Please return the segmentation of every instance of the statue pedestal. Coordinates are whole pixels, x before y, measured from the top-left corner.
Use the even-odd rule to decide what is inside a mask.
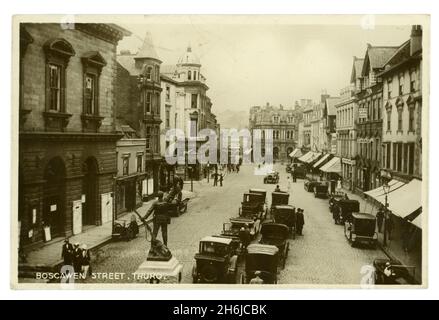
[[[134,273],[135,280],[140,283],[171,283],[173,284],[180,283],[182,278],[182,273],[183,265],[174,257],[169,258],[171,259],[165,260],[155,260],[148,259],[142,263]]]

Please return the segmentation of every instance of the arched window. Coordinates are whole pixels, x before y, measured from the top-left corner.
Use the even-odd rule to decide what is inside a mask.
[[[191,72],[189,69],[188,74],[188,80],[191,80]]]
[[[146,69],[146,76],[147,80],[152,80],[152,72],[153,68],[150,66],[149,65]]]
[[[198,72],[194,71],[194,80],[197,80],[197,73]]]

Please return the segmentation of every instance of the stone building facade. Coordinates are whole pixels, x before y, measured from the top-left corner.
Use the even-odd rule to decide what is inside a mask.
[[[28,23],[20,25],[19,158],[19,210],[20,238],[22,247],[39,241],[68,236],[82,232],[85,227],[99,225],[111,220],[114,178],[116,174],[116,142],[121,136],[115,132],[114,112],[115,104],[114,98],[116,67],[116,47],[119,40],[130,33],[124,29],[114,24],[75,24],[73,29],[64,29],[58,24],[35,24]]]
[[[255,106],[250,109],[249,122],[249,128],[252,133],[254,129],[266,130],[264,129],[273,129],[273,157],[274,161],[288,161],[288,156],[294,149],[297,143],[295,114],[292,108],[284,108],[283,106],[275,107],[268,103],[264,106]]]
[[[422,120],[422,30],[420,26],[413,26],[410,39],[401,45],[391,58],[386,62],[384,70],[380,75],[383,79],[383,133],[382,167],[393,174],[404,180],[410,180],[414,177],[422,179],[422,130],[421,126]]]

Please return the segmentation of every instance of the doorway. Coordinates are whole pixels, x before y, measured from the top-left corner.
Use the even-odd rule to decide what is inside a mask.
[[[65,166],[63,160],[57,157],[50,160],[46,166],[44,172],[43,203],[43,225],[50,228],[50,234],[52,238],[63,235],[64,229],[65,205],[65,174]]]
[[[98,199],[98,169],[97,160],[93,157],[89,157],[83,164],[83,170],[84,178],[83,176],[82,194],[85,195],[85,202],[83,203],[82,214],[82,222],[83,226],[92,225],[96,225],[97,215],[98,205],[97,207]]]

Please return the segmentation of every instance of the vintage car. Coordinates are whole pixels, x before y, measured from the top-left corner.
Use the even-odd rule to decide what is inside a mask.
[[[289,229],[289,234],[293,236],[293,239],[295,239],[296,231],[295,225],[296,223],[296,210],[294,206],[290,205],[277,205],[272,209],[272,213],[273,221],[276,223],[287,225]]]
[[[272,195],[271,208],[278,205],[287,205],[289,201],[289,196],[290,196],[288,192],[279,191],[275,191],[271,193],[273,194]]]
[[[341,198],[342,199],[334,199],[334,203],[332,207],[332,212],[335,225],[336,224],[344,224],[345,221],[350,221],[353,212],[359,212],[360,206],[359,202],[360,201]]]
[[[346,237],[353,247],[358,244],[363,243],[375,246],[377,242],[376,221],[376,216],[366,213],[352,213],[351,219],[345,221],[344,232]]]
[[[259,277],[263,280],[263,284],[277,284],[277,276],[278,264],[279,254],[278,256],[279,249],[275,246],[271,245],[259,244],[251,244],[247,247],[247,251],[245,257],[245,269],[243,273],[241,273],[240,280],[240,284],[249,284],[254,277],[255,279],[255,273],[257,272],[261,273]]]
[[[286,224],[274,223],[268,222],[270,223],[263,223],[261,227],[261,234],[262,236],[259,242],[261,244],[272,245],[276,246],[279,250],[279,261],[283,269],[285,266],[289,250],[289,244],[288,240],[289,234],[289,228]]]
[[[190,199],[191,198],[186,198],[182,200],[177,204],[178,203],[169,203],[168,206],[168,212],[169,216],[173,217],[177,217],[186,212],[187,211],[188,203]]]
[[[399,261],[387,259],[376,259],[372,262],[375,269],[374,276],[375,284],[399,285],[416,284],[418,283],[415,278],[415,274],[416,268],[413,266],[402,265]]]
[[[295,178],[304,179],[306,178],[306,171],[307,173],[306,167],[301,164],[295,163],[293,163],[291,169],[291,175],[297,177]]]
[[[223,230],[221,234],[223,235],[239,237],[239,232],[242,227],[244,227],[248,226],[250,232],[250,236],[252,240],[253,239],[259,234],[260,228],[261,223],[259,219],[254,220],[256,219],[241,217],[238,217],[234,218],[230,218],[230,222],[226,223],[223,224]]]
[[[325,183],[320,182],[320,183],[314,186],[314,190],[313,190],[315,198],[316,197],[323,198],[327,198],[328,196],[328,185]]]
[[[332,210],[335,203],[336,202],[345,197],[345,196],[343,192],[334,192],[330,194],[328,204],[329,202],[329,209],[331,213],[333,212]]]
[[[304,189],[308,192],[314,192],[314,187],[321,184],[321,182],[314,180],[308,180],[304,182]]]
[[[236,283],[237,265],[237,261],[238,257],[234,249],[233,239],[220,237],[209,236],[202,239],[199,244],[199,252],[195,254],[195,259],[196,263],[193,267],[192,272],[193,283]]]
[[[273,172],[268,174],[264,177],[263,182],[265,184],[277,184],[279,181],[279,173],[277,172]]]
[[[241,206],[239,209],[239,216],[251,218],[255,219],[256,218],[263,219],[266,214],[267,210],[265,204],[265,194],[259,193],[250,192],[248,193],[244,193],[243,197],[243,201],[241,202]]]
[[[250,190],[249,188],[249,193],[258,194],[259,194],[261,198],[260,197],[261,202],[265,204],[266,200],[266,198],[267,190],[263,189],[251,188]]]

